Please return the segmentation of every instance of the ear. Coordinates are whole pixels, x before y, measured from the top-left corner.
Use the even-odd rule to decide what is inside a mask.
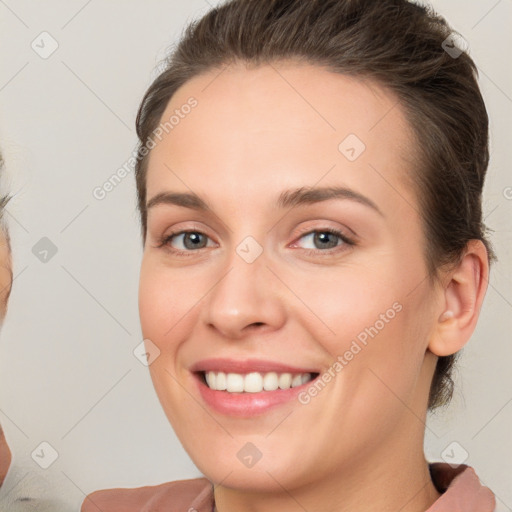
[[[467,245],[465,254],[457,267],[449,272],[446,279],[436,325],[428,347],[431,352],[439,356],[445,356],[453,354],[460,350],[469,340],[475,328],[488,284],[489,271],[488,254],[484,244],[479,240],[471,240]]]

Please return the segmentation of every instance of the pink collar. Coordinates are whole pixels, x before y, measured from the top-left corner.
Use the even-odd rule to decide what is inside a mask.
[[[439,492],[443,494],[436,501],[426,512],[493,512],[495,509],[495,496],[489,489],[481,484],[473,468],[467,465],[463,464],[454,467],[447,463],[436,462],[429,464],[430,471],[432,479]]]

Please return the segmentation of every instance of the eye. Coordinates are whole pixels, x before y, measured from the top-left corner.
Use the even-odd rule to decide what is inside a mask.
[[[167,246],[171,252],[181,255],[192,252],[198,249],[202,249],[207,247],[208,236],[201,232],[196,230],[189,230],[187,231],[182,231],[171,233],[162,238],[158,247]],[[174,247],[173,244],[177,244],[178,248]]]
[[[334,248],[336,253],[340,250],[344,250],[348,247],[343,247],[356,245],[354,241],[346,236],[343,232],[332,228],[324,228],[326,229],[310,230],[299,238],[299,240],[308,240],[309,244],[313,244],[313,248],[301,246],[309,252],[314,253],[326,252],[331,253]]]
[[[306,231],[298,240],[307,240],[315,246],[314,248],[303,247],[307,252],[315,254],[324,253],[328,254],[345,250],[350,246],[356,245],[355,241],[348,237],[341,231],[331,228]],[[208,243],[209,237],[200,231],[196,230],[184,230],[170,233],[160,239],[158,248],[166,247],[171,252],[179,256],[188,256],[200,249],[209,247]],[[297,246],[296,242],[291,246]]]

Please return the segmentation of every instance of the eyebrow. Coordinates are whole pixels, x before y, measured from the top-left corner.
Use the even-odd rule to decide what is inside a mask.
[[[362,194],[350,188],[337,186],[332,186],[328,187],[304,187],[283,191],[279,196],[276,202],[277,207],[283,209],[296,207],[302,205],[313,204],[333,199],[342,199],[355,201],[372,209],[384,218],[384,215],[375,202]],[[209,212],[213,211],[206,201],[195,193],[161,192],[156,195],[147,202],[146,207],[148,210],[157,205],[165,204],[178,206],[200,211]]]

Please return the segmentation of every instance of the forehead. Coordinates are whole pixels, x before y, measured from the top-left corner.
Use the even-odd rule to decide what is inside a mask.
[[[387,201],[392,208],[393,193],[411,195],[402,182],[403,174],[411,167],[412,132],[397,98],[391,92],[374,82],[331,72],[319,67],[290,61],[250,68],[241,63],[214,70],[191,79],[174,94],[160,120],[163,124],[174,116],[173,125],[150,153],[147,183],[148,198],[166,188],[183,190],[191,186],[199,194],[212,197],[217,193],[248,200],[259,194],[269,198],[269,187],[277,189],[292,186],[311,186],[322,180],[322,185],[341,184],[366,190],[370,196]],[[193,108],[183,107],[190,104],[190,97],[197,102]]]

